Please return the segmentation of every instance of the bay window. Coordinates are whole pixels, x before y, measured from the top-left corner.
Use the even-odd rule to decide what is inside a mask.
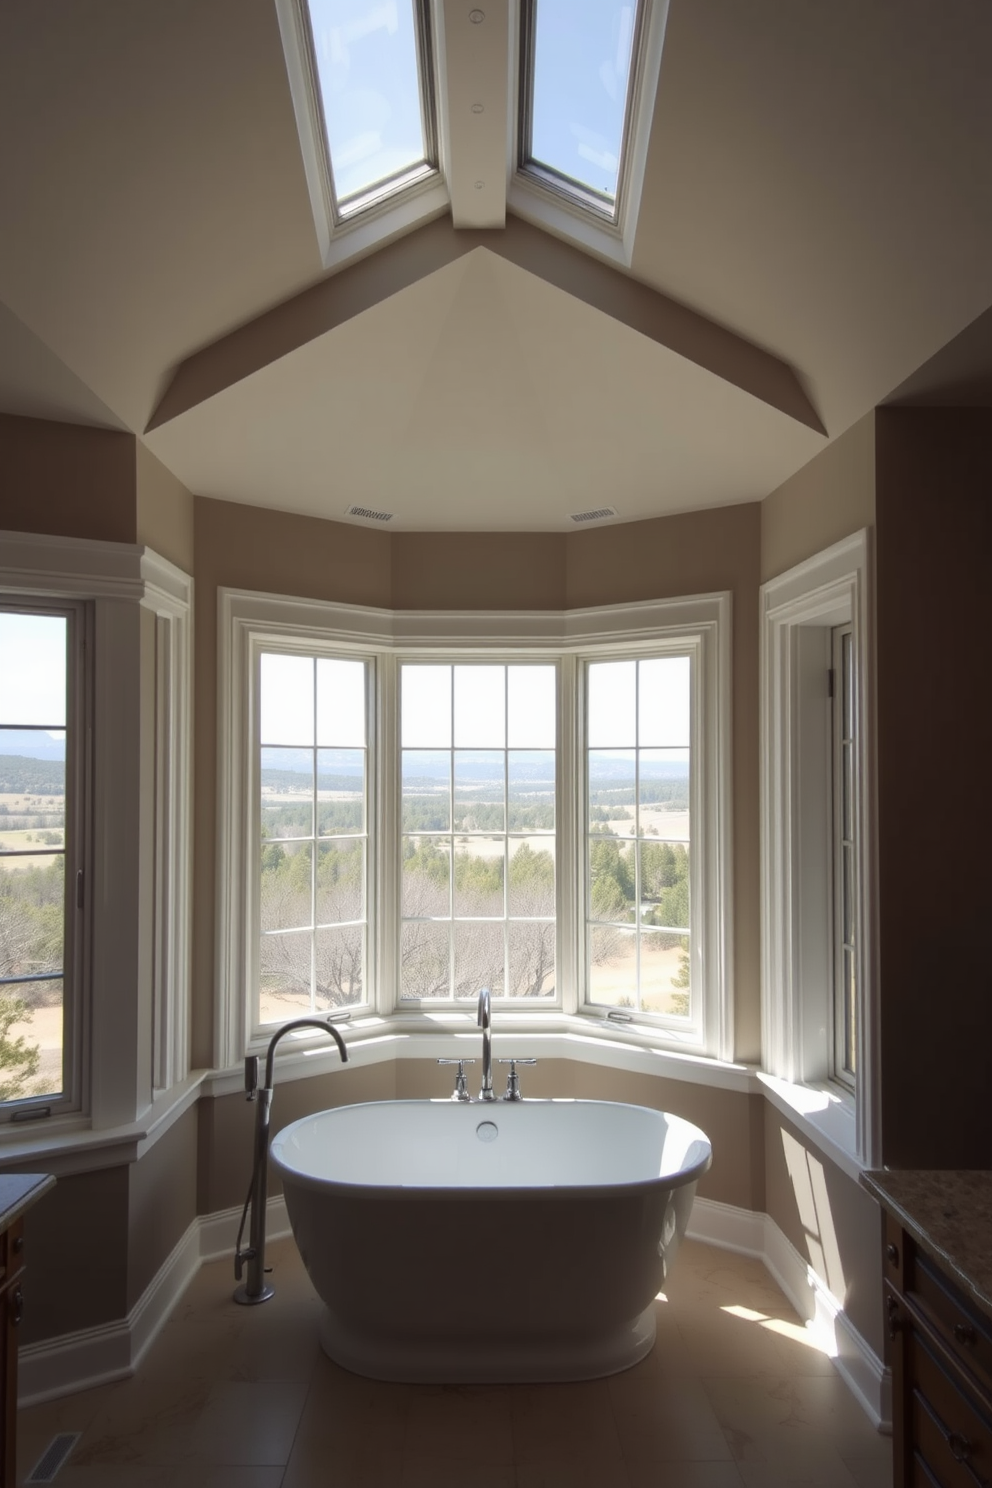
[[[346,1015],[352,1040],[461,1026],[484,985],[511,1018],[615,1038],[632,1034],[685,1052],[730,1055],[729,853],[729,600],[721,595],[549,615],[422,615],[356,608],[225,590],[221,592],[221,662],[218,1066],[235,1064],[272,1026],[307,1011]]]

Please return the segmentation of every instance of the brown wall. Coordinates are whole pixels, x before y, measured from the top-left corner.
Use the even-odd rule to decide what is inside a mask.
[[[799,1253],[845,1307],[849,1320],[880,1358],[884,1356],[881,1253],[882,1221],[880,1211],[872,1197],[820,1152],[768,1103],[764,1112],[766,1209]]]
[[[135,439],[130,434],[0,414],[0,529],[128,543],[136,542],[135,487]]]
[[[521,1070],[521,1082],[526,1098],[574,1098],[621,1101],[673,1112],[703,1128],[714,1147],[714,1165],[698,1186],[702,1196],[756,1211],[764,1209],[764,1097],[562,1059],[541,1059],[535,1067]],[[401,1059],[368,1067],[342,1067],[324,1075],[278,1084],[271,1113],[273,1134],[299,1118],[330,1107],[367,1101],[449,1097],[453,1083],[452,1070],[425,1059]],[[242,1204],[250,1182],[254,1107],[239,1093],[199,1103],[198,1208],[203,1214]],[[269,1193],[282,1191],[277,1172],[270,1168]]]
[[[138,542],[149,547],[189,574],[193,573],[194,551],[193,518],[193,496],[151,452],[141,441],[136,440],[136,496],[137,506],[136,525]]]
[[[25,1221],[25,1253],[28,1259],[22,1345],[101,1325],[127,1315],[128,1222],[128,1167],[118,1167],[62,1177],[28,1214]],[[38,1171],[39,1164],[33,1163],[9,1171]]]
[[[877,416],[877,563],[878,953],[880,968],[882,1156],[893,1167],[992,1167],[992,1123],[989,1118],[992,1059],[989,934],[992,917],[992,708],[989,703],[992,645],[989,596],[992,567],[992,412],[982,409],[880,409]]]
[[[760,506],[751,504],[572,534],[391,534],[199,498],[195,501],[195,565],[198,599],[196,649],[196,780],[193,1062],[212,1063],[216,738],[216,588],[224,586],[401,609],[539,609],[604,605],[730,589],[733,596],[734,897],[736,1058],[756,1059],[760,1049],[757,770],[758,694],[757,657],[757,590],[760,554]]]
[[[875,413],[869,413],[761,502],[761,583],[778,575],[843,538],[873,524],[875,504]]]
[[[129,1167],[127,1306],[133,1308],[196,1216],[197,1154],[197,1111],[192,1106],[140,1160]]]

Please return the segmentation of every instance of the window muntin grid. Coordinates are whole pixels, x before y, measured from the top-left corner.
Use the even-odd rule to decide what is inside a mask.
[[[368,999],[369,801],[368,661],[354,658],[261,650],[258,659],[257,809],[258,813],[258,940],[256,1022],[261,1026],[308,1014],[362,1005]]]
[[[658,1018],[674,1024],[686,1023],[695,1015],[699,992],[692,987],[690,882],[691,727],[693,671],[690,655],[668,655],[586,663],[586,927],[587,999],[591,1004]]]
[[[556,979],[556,750],[557,666],[548,663],[407,663],[400,664],[401,800],[399,998],[401,1003],[474,998],[483,985],[496,997],[553,999]]]
[[[80,683],[78,660],[80,617],[77,607],[24,606],[0,606],[0,877],[0,1032],[4,1055],[0,1069],[0,1104],[11,1113],[45,1114],[71,1097],[74,1018],[75,921],[78,793],[75,700]]]

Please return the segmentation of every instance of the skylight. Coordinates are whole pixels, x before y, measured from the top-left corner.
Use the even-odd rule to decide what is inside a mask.
[[[317,102],[322,121],[334,217],[343,221],[437,173],[437,153],[427,6],[415,0],[306,0],[312,66],[317,85]]]
[[[631,111],[632,79],[641,21],[641,0],[525,0],[521,31],[521,74],[520,169],[548,188],[571,197],[577,205],[617,221]]]

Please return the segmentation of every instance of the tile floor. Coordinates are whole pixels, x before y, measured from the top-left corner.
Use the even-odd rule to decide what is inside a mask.
[[[320,1353],[316,1331],[319,1305],[290,1239],[269,1245],[277,1297],[259,1309],[233,1304],[230,1260],[203,1266],[134,1378],[21,1411],[19,1423],[20,1483],[57,1431],[80,1431],[81,1439],[55,1480],[59,1488],[396,1488],[701,1488],[890,1488],[891,1442],[873,1429],[827,1358],[808,1345],[795,1314],[761,1264],[687,1240],[676,1262],[666,1300],[658,1300],[658,1340],[652,1353],[635,1368],[609,1379],[572,1385],[475,1387],[383,1385],[344,1372]]]

